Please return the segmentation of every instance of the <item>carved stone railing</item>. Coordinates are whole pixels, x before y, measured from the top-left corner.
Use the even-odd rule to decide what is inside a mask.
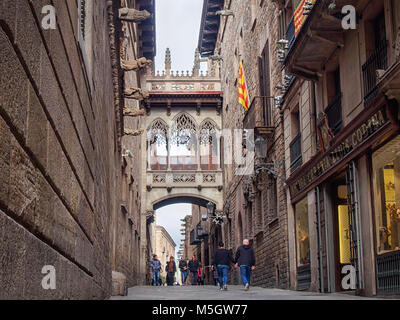
[[[166,187],[167,185],[174,186],[196,187],[196,188],[200,185],[204,187],[217,187],[222,185],[222,173],[219,169],[218,171],[190,171],[186,172],[178,171],[147,171],[147,185],[152,185],[152,187]]]
[[[221,91],[221,86],[219,82],[209,81],[203,81],[197,80],[190,81],[190,79],[180,80],[182,81],[174,80],[159,80],[147,79],[147,90],[152,92],[157,91],[178,92],[182,91],[186,92],[201,91]]]

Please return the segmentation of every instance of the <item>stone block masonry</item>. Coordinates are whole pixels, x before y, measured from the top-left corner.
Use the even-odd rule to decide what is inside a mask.
[[[119,201],[114,199],[121,182],[116,170],[120,170],[120,155],[116,146],[117,136],[115,125],[114,102],[106,1],[94,2],[93,21],[97,39],[93,43],[93,69],[91,73],[93,86],[89,85],[87,76],[89,67],[82,58],[81,49],[78,43],[78,23],[76,1],[55,1],[57,16],[57,30],[42,30],[41,25],[41,8],[52,1],[3,0],[0,5],[0,227],[0,299],[102,299],[111,295],[111,244],[110,229],[112,213],[119,209]],[[41,272],[44,265],[53,265],[56,271],[56,290],[44,290],[40,284],[44,276]]]

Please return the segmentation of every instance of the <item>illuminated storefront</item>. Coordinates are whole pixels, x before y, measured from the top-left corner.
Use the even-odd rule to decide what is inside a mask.
[[[331,142],[327,150],[318,154],[294,172],[287,181],[293,210],[293,219],[295,258],[296,287],[299,291],[307,289],[328,292],[351,290],[358,294],[398,293],[400,289],[400,209],[400,137],[398,133],[397,106],[392,107],[382,96],[375,104],[346,126]],[[356,281],[347,286],[343,285],[344,270],[354,271]]]

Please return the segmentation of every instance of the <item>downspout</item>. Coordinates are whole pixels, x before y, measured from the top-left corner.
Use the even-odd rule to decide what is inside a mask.
[[[324,292],[324,288],[323,269],[322,256],[321,237],[321,231],[320,210],[320,189],[318,185],[315,189],[316,197],[316,208],[317,228],[317,244],[318,256],[319,270],[319,274],[320,292]]]

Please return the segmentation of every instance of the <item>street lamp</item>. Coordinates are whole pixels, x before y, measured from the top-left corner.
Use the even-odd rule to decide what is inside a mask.
[[[256,139],[254,143],[255,145],[255,151],[257,160],[261,161],[261,160],[266,158],[267,154],[267,140],[260,135],[256,138]]]
[[[212,202],[208,202],[206,206],[208,215],[212,216],[214,213],[214,204]]]

